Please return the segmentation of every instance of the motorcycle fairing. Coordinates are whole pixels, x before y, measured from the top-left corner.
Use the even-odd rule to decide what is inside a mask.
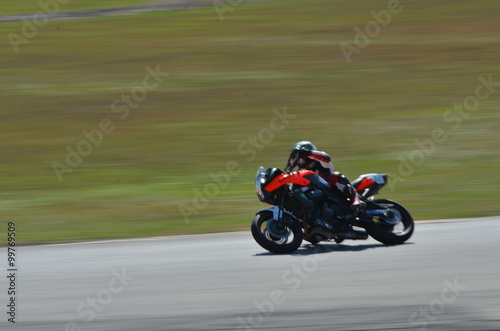
[[[314,171],[308,170],[298,170],[300,171],[289,173],[283,173],[278,176],[271,181],[264,189],[269,192],[272,192],[281,187],[287,184],[294,184],[302,186],[307,186],[311,184],[310,180],[305,177],[311,175],[318,175]]]

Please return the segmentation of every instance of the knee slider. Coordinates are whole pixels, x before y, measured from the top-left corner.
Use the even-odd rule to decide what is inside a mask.
[[[350,182],[347,177],[342,174],[339,174],[338,176],[337,174],[338,182],[345,185],[350,184]]]
[[[351,198],[355,196],[356,194],[356,192],[353,186],[349,185],[344,188],[344,194]]]

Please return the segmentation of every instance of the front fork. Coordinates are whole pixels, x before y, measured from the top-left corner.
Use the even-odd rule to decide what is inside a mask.
[[[279,204],[273,207],[273,220],[278,222],[279,225],[284,227],[285,225],[283,217],[284,207],[284,196],[282,196],[281,195]]]

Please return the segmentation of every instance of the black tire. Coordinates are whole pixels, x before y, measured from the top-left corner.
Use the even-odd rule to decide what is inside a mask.
[[[412,235],[414,230],[414,221],[410,213],[401,205],[394,201],[383,199],[373,201],[377,204],[388,208],[392,208],[398,211],[401,215],[401,221],[393,227],[386,224],[376,223],[368,223],[364,225],[364,227],[369,235],[378,241],[388,245],[398,245],[403,243],[409,239]]]
[[[288,254],[294,252],[301,245],[303,238],[303,234],[301,224],[299,221],[286,214],[284,215],[287,225],[286,229],[291,231],[288,237],[282,239],[272,236],[267,229],[267,222],[272,221],[273,213],[270,211],[264,211],[257,214],[253,220],[251,227],[252,236],[260,246],[271,252],[279,254]]]

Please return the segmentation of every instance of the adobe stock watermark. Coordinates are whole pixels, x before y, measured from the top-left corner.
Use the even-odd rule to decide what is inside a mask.
[[[122,268],[121,273],[113,269],[111,272],[113,276],[108,283],[106,288],[99,290],[94,297],[90,297],[80,303],[75,310],[77,315],[84,320],[79,323],[72,321],[65,324],[65,331],[82,331],[80,325],[87,325],[95,319],[97,314],[103,312],[106,306],[109,306],[113,301],[115,297],[114,296],[123,292],[123,291],[134,278],[126,273],[125,268]]]
[[[458,283],[458,277],[455,277],[453,283],[446,279],[444,282],[445,287],[441,290],[440,297],[432,300],[428,306],[420,307],[417,312],[412,313],[409,318],[409,324],[416,327],[421,327],[417,330],[422,331],[426,330],[429,324],[437,319],[439,315],[443,314],[445,311],[447,306],[455,302],[458,298],[468,287]]]
[[[404,10],[399,0],[389,0],[386,8],[377,12],[373,10],[369,12],[374,19],[365,24],[364,31],[357,26],[353,28],[356,33],[352,43],[346,42],[340,42],[340,48],[348,64],[351,63],[353,54],[360,54],[362,50],[370,44],[374,38],[376,38],[386,26],[390,24],[393,16],[399,14]]]
[[[209,174],[211,181],[200,188],[193,189],[193,196],[192,200],[189,204],[183,203],[178,203],[178,208],[186,224],[191,224],[190,218],[200,214],[202,210],[209,206],[211,200],[219,195],[222,189],[226,188],[229,184],[232,178],[240,173],[242,169],[241,162],[234,160],[226,162],[225,169],[216,173],[211,171]],[[240,156],[246,156],[245,161],[250,162],[256,158],[258,152],[263,150],[274,138],[276,134],[284,130],[297,115],[288,113],[285,106],[281,111],[277,109],[273,109],[274,116],[270,119],[267,127],[261,129],[255,134],[248,137],[238,145],[237,151]]]
[[[470,117],[474,112],[478,110],[482,102],[490,98],[493,93],[500,87],[500,82],[493,81],[493,73],[486,76],[481,75],[477,78],[479,82],[474,90],[474,93],[468,96],[460,103],[455,103],[452,108],[445,111],[442,116],[443,122],[451,126],[446,129],[439,127],[433,129],[430,133],[430,137],[422,140],[418,139],[415,140],[416,148],[410,152],[407,156],[399,155],[398,158],[400,161],[397,174],[389,172],[387,173],[390,179],[388,183],[392,193],[396,188],[396,184],[404,182],[415,173],[417,167],[421,165],[430,157],[434,154],[438,146],[446,142],[450,133],[459,129],[464,121]]]
[[[90,155],[96,147],[102,144],[105,135],[113,133],[115,129],[115,123],[110,117],[105,117],[98,122],[94,128],[82,130],[83,138],[74,147],[67,145],[66,148],[67,153],[64,162],[53,161],[51,165],[54,172],[59,182],[63,182],[63,174],[70,173],[83,162],[84,158]],[[147,72],[143,79],[141,84],[134,87],[127,93],[123,93],[120,98],[117,98],[111,103],[110,108],[111,113],[116,114],[121,122],[129,117],[131,109],[137,109],[140,103],[144,101],[148,95],[148,91],[152,91],[158,87],[169,74],[168,72],[162,72],[158,63],[154,69],[149,66],[145,68]]]
[[[283,288],[275,289],[270,292],[268,297],[260,301],[255,300],[253,303],[255,309],[245,317],[237,317],[238,331],[249,330],[254,330],[260,327],[264,324],[266,318],[272,315],[279,307],[286,303],[288,299],[287,295],[298,290],[304,282],[308,280],[312,274],[318,270],[319,263],[325,261],[329,258],[329,254],[324,254],[330,252],[334,249],[328,246],[316,246],[313,253],[304,258],[299,265],[294,265],[282,273],[281,278]],[[324,252],[319,251],[324,250]]]
[[[48,23],[50,19],[56,18],[60,11],[60,5],[65,5],[71,1],[69,0],[39,0],[38,3],[40,7],[43,11],[38,12],[28,18],[23,18],[23,25],[20,34],[12,32],[8,33],[7,37],[15,53],[18,54],[20,50],[19,49],[20,45],[26,44],[38,34],[40,29],[44,27]]]
[[[220,21],[224,21],[224,13],[233,11],[235,9],[242,3],[246,0],[214,0],[213,2],[213,6],[218,16]]]

